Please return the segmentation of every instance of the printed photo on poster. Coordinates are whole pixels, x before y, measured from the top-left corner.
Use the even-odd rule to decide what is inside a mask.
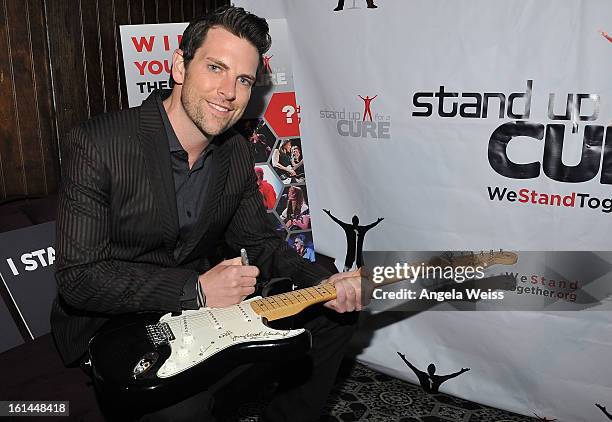
[[[288,241],[289,246],[295,249],[298,254],[304,258],[312,262],[315,262],[315,254],[313,242],[312,237],[312,231],[294,234],[289,236]]]
[[[257,180],[257,184],[263,200],[263,203],[267,210],[272,210],[276,207],[277,200],[280,196],[283,186],[281,182],[276,175],[267,164],[257,164],[254,168]]]
[[[310,212],[308,205],[306,187],[303,185],[299,186],[290,186],[285,189],[280,199],[276,209],[286,229],[290,231],[305,230],[311,229]]]
[[[284,184],[297,183],[304,183],[305,181],[303,158],[300,138],[294,138],[292,139],[281,139],[278,143],[273,152],[271,162],[274,169],[283,182]]]
[[[272,150],[277,140],[266,123],[264,119],[243,119],[237,123],[234,127],[239,133],[241,133],[251,146],[256,163],[268,162],[272,154]]]
[[[278,234],[280,236],[284,239],[285,239],[288,233],[284,225],[280,220],[279,216],[277,215],[275,211],[268,211],[267,216],[270,224]]]

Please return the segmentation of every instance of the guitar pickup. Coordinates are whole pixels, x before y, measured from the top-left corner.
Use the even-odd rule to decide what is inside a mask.
[[[175,340],[175,337],[168,323],[163,322],[144,326],[146,330],[148,340],[156,347],[169,344],[170,341]]]

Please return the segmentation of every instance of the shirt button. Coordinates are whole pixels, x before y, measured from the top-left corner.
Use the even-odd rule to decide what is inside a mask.
[[[190,211],[187,211],[187,215],[190,219],[191,218],[191,214],[192,215]]]

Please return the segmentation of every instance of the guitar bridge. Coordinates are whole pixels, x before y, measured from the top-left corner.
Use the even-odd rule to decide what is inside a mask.
[[[175,339],[175,337],[170,327],[167,323],[163,322],[144,326],[145,327],[149,341],[156,347],[169,344],[169,342]]]

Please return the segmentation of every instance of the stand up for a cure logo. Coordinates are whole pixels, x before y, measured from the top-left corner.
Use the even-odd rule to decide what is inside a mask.
[[[363,121],[367,120],[366,119],[366,116],[369,117],[369,120],[372,121],[371,106],[371,102],[379,95],[376,95],[373,97],[366,96],[365,98],[360,95],[359,94],[359,98],[361,98],[364,102],[364,106]]]

